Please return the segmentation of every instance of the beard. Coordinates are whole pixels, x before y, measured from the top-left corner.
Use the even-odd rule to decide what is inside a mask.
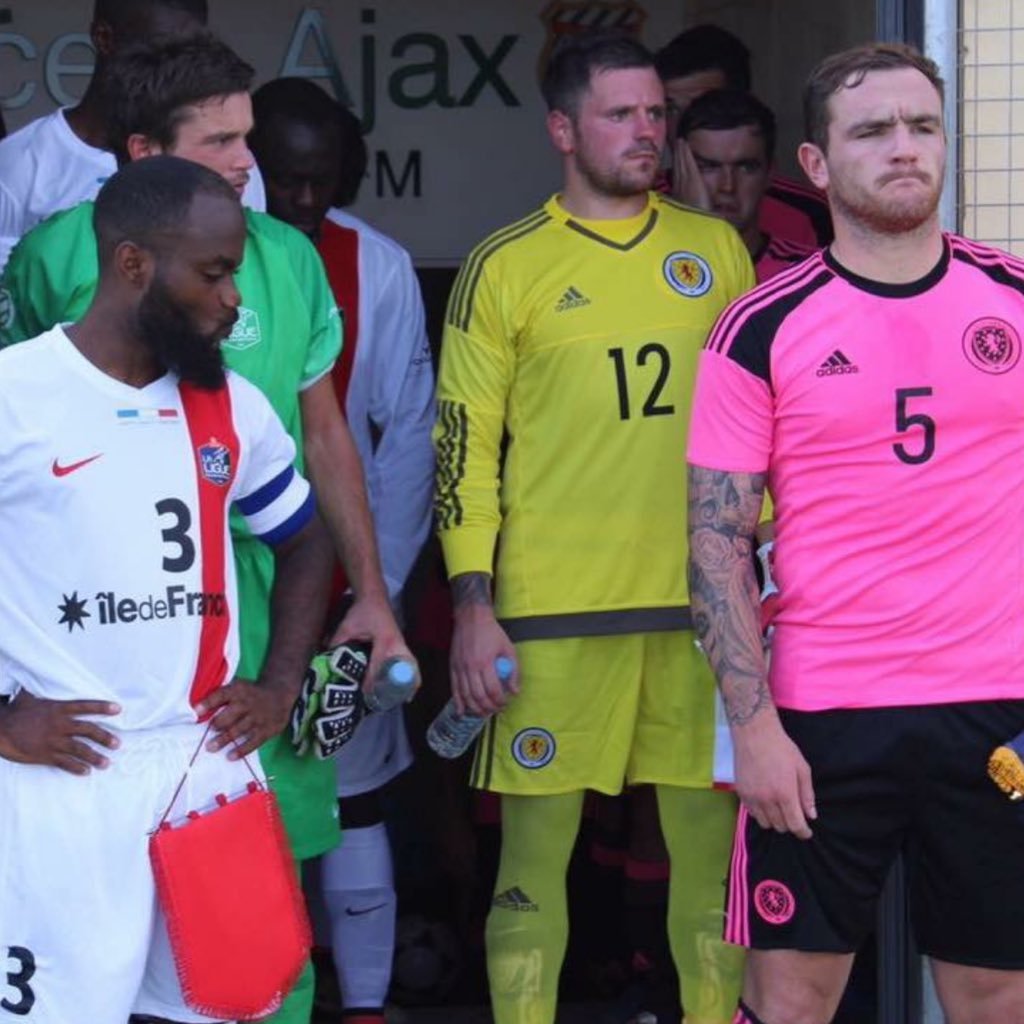
[[[909,196],[897,196],[889,198],[872,194],[860,187],[847,187],[844,183],[834,180],[830,183],[829,196],[836,208],[846,219],[864,226],[876,234],[887,235],[898,235],[912,232],[927,222],[936,212],[940,199],[941,187],[931,179],[923,179],[928,187],[926,191]],[[884,187],[886,180],[882,179],[879,184]]]
[[[177,374],[181,380],[207,390],[216,390],[225,384],[225,368],[219,339],[216,334],[205,334],[198,331],[190,318],[172,298],[169,291],[159,277],[155,277],[140,302],[137,314],[137,328],[140,339],[163,367]]]
[[[654,148],[639,147],[625,156],[632,156],[639,152],[650,153],[652,157],[649,170],[623,162],[615,167],[601,166],[591,159],[584,147],[576,151],[576,166],[579,173],[588,183],[596,194],[612,198],[626,198],[646,192],[653,187],[660,168],[659,152]]]

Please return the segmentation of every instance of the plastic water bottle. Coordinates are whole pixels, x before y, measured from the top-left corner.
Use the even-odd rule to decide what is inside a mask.
[[[415,664],[401,657],[391,657],[384,662],[376,676],[372,688],[364,694],[364,702],[367,709],[372,712],[384,712],[411,700],[419,685],[419,677]]]
[[[447,759],[457,758],[467,750],[483,728],[490,716],[486,715],[482,716],[467,713],[459,715],[454,700],[450,699],[428,728],[426,736],[427,742],[431,749],[440,756]],[[511,679],[515,666],[512,659],[500,655],[495,661],[494,667],[499,680],[503,686]]]
[[[755,553],[762,568],[763,584],[760,596],[761,624],[765,647],[769,648],[774,630],[773,622],[779,602],[779,591],[772,574],[773,541],[768,541],[759,546]]]
[[[762,570],[763,584],[760,596],[762,603],[767,601],[771,597],[780,593],[773,577],[772,564],[774,545],[774,541],[766,541],[757,548],[756,554]]]
[[[373,712],[384,712],[412,699],[419,685],[419,678],[415,664],[401,657],[392,657],[385,660],[379,669],[369,692],[363,694],[363,702],[366,710]],[[351,641],[339,645],[331,650],[328,655],[331,672],[336,676],[358,684],[362,683],[369,665],[372,645],[359,641]]]

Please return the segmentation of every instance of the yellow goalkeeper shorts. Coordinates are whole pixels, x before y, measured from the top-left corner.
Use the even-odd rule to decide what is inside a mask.
[[[727,730],[720,714],[713,675],[690,630],[521,642],[516,647],[520,671],[520,692],[488,724],[477,743],[471,773],[473,786],[509,794],[557,794],[587,788],[610,794],[619,793],[625,783],[655,783],[702,788],[731,779],[732,759]]]

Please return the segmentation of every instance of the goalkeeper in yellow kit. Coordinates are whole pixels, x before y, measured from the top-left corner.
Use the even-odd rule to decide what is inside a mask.
[[[566,39],[549,64],[543,85],[550,137],[563,162],[564,189],[535,212],[486,239],[470,254],[454,286],[447,315],[439,379],[437,518],[456,607],[451,663],[453,693],[465,709],[484,714],[501,709],[479,740],[473,766],[473,784],[503,793],[503,852],[486,935],[492,1002],[496,1024],[552,1024],[567,934],[565,875],[587,788],[617,794],[625,783],[654,783],[672,866],[668,927],[689,1024],[729,1024],[739,990],[740,952],[721,943],[723,894],[735,809],[732,794],[712,787],[732,769],[716,726],[715,683],[694,643],[686,583],[685,454],[690,395],[699,351],[719,312],[754,283],[752,267],[742,241],[725,222],[651,193],[665,137],[663,91],[648,51],[622,35],[592,34]],[[492,667],[499,654],[516,659],[515,696],[507,701]]]

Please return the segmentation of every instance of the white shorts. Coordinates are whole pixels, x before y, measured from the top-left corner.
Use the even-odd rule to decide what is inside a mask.
[[[335,758],[337,766],[337,796],[348,797],[370,792],[381,787],[408,767],[414,761],[406,730],[401,706],[387,712],[367,714],[360,722],[352,737]]]
[[[148,837],[159,821],[206,726],[184,725],[119,734],[121,748],[110,754],[111,766],[80,778],[50,767],[0,762],[0,1024],[125,1024],[133,1011],[186,1023],[211,1020],[186,1008],[170,950],[165,921],[158,908],[148,853]],[[189,811],[210,808],[216,794],[239,795],[253,777],[243,762],[203,751],[197,758],[169,819],[178,822]],[[248,760],[259,775],[258,758]]]

